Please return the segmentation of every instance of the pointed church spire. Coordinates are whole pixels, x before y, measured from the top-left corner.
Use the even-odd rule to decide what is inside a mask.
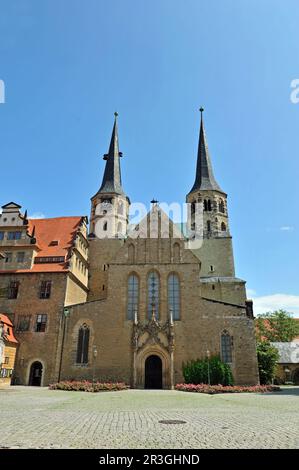
[[[114,114],[115,118],[108,154],[104,155],[103,159],[106,160],[106,164],[103,179],[102,184],[100,188],[99,193],[114,193],[118,194],[123,195],[125,194],[123,190],[121,180],[120,157],[122,157],[122,153],[119,151],[118,132],[118,125],[117,120],[118,114],[116,111]]]
[[[196,176],[194,184],[189,194],[197,190],[215,190],[223,192],[216,181],[213,172],[210,156],[208,148],[205,130],[203,120],[203,113],[204,109],[202,107],[200,108],[201,118],[198,149],[197,161]]]

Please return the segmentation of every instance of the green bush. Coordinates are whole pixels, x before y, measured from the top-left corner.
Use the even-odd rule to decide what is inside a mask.
[[[208,360],[207,358],[202,360],[194,360],[190,361],[183,365],[183,372],[185,383],[190,384],[208,384],[209,380],[208,375],[210,375],[210,385],[217,385],[219,384],[227,386],[228,385],[233,385],[234,381],[230,366],[226,363],[222,362],[219,356],[213,356]]]
[[[257,344],[257,354],[259,371],[260,381],[261,384],[267,384],[271,383],[275,376],[276,365],[279,358],[279,353],[277,349],[272,345],[268,342],[264,341]]]

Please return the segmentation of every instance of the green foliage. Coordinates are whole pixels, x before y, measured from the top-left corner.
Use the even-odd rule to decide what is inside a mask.
[[[220,384],[225,385],[233,385],[233,377],[230,366],[220,360],[219,356],[213,356],[208,360],[207,358],[202,360],[194,360],[190,361],[183,365],[183,372],[185,383],[190,384],[209,384],[208,375],[210,375],[210,385],[216,385]]]
[[[268,342],[264,341],[257,344],[257,353],[260,381],[261,384],[267,384],[271,383],[274,377],[275,373],[276,365],[279,358],[279,353],[277,349]]]
[[[263,341],[278,342],[287,342],[292,341],[295,337],[299,335],[299,322],[294,319],[289,313],[283,310],[276,310],[278,311],[268,312],[256,318],[255,322],[256,324],[256,335],[259,342]]]

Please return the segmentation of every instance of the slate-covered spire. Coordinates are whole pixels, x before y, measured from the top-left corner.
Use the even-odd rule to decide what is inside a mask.
[[[216,181],[214,176],[210,157],[207,142],[205,130],[203,120],[203,112],[204,110],[201,106],[200,110],[201,114],[201,118],[198,149],[197,161],[196,176],[194,184],[189,194],[197,190],[215,190],[223,192]]]
[[[114,193],[122,195],[126,195],[125,194],[122,187],[121,179],[120,158],[123,154],[119,151],[118,132],[118,125],[117,120],[118,114],[116,111],[113,116],[115,116],[114,123],[109,149],[109,153],[104,155],[103,159],[106,160],[106,164],[103,179],[102,184],[100,188],[99,193]]]

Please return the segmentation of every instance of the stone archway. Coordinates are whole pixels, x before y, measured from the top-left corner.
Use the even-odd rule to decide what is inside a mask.
[[[144,388],[149,389],[162,389],[162,362],[160,357],[156,355],[151,355],[146,358],[145,362],[144,373]]]
[[[32,386],[41,386],[42,382],[43,366],[41,362],[37,361],[36,361],[32,363],[30,370],[29,381],[29,385]]]
[[[160,388],[167,389],[171,388],[171,377],[170,356],[168,352],[159,346],[156,345],[149,348],[142,349],[137,355],[136,362],[136,388]],[[146,375],[151,374],[156,375],[156,379],[152,379],[159,381],[159,387],[149,387],[146,381]],[[150,357],[154,357],[158,359],[149,359]],[[150,373],[148,369],[153,370]]]

